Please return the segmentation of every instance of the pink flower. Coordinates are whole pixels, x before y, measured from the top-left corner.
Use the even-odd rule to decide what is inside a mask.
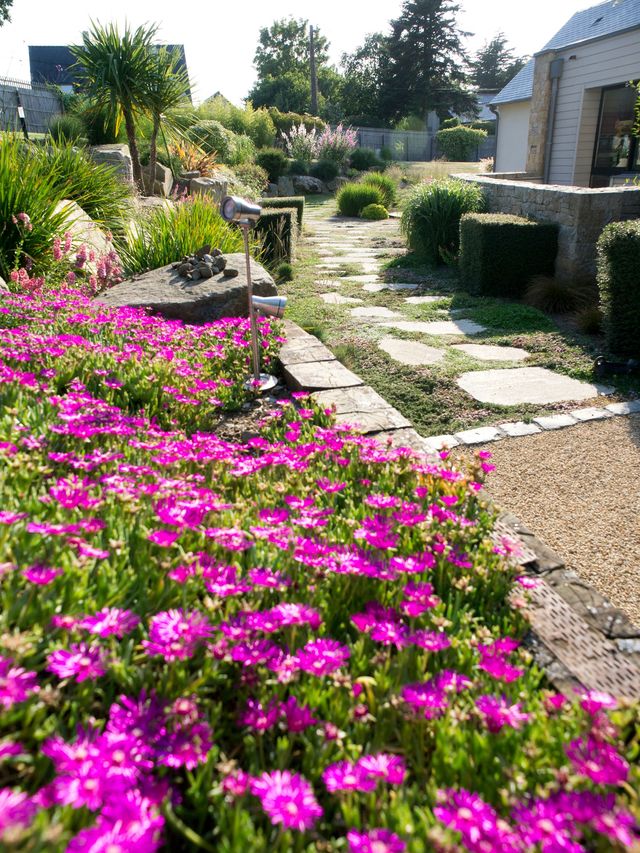
[[[376,787],[376,780],[369,775],[366,771],[357,764],[353,764],[348,761],[341,761],[328,766],[323,772],[322,777],[323,781],[329,792],[333,793],[341,791],[349,791],[368,792],[373,791]]]
[[[22,668],[13,666],[12,659],[0,656],[0,707],[9,710],[14,704],[25,701],[32,695],[38,692],[37,677],[36,672],[29,672]]]
[[[442,804],[434,807],[433,812],[436,818],[447,826],[461,834],[465,849],[479,853],[483,851],[500,851],[500,853],[521,853],[522,847],[518,838],[509,825],[499,817],[495,810],[481,799],[479,795],[462,789],[437,792]]]
[[[242,770],[238,770],[226,775],[222,782],[222,789],[224,793],[236,797],[244,795],[248,789],[251,781],[250,775]]]
[[[378,754],[366,755],[359,759],[356,766],[358,767],[370,777],[382,780],[390,784],[399,785],[403,783],[406,773],[406,766],[403,757],[385,753],[376,753]]]
[[[263,732],[272,728],[276,725],[281,714],[281,706],[274,698],[265,707],[255,699],[248,698],[245,708],[239,719],[240,724],[259,732]]]
[[[25,753],[25,750],[21,743],[10,741],[0,742],[0,762]]]
[[[302,831],[311,828],[322,815],[323,811],[316,800],[311,786],[308,781],[298,774],[293,774],[288,771],[274,771],[270,773],[266,772],[251,782],[251,793],[260,799],[262,807],[274,825],[282,824],[284,828]]]
[[[46,586],[52,583],[58,577],[64,574],[62,569],[38,565],[34,565],[20,572],[29,582],[39,586]]]
[[[116,636],[120,638],[133,631],[140,621],[139,617],[131,611],[117,608],[106,608],[92,616],[86,616],[78,623],[78,627],[86,630],[103,638],[110,636]]]
[[[152,543],[162,547],[170,547],[181,535],[182,531],[157,530],[149,534],[148,538]]]
[[[199,644],[211,636],[212,628],[205,616],[197,611],[188,612],[174,609],[156,614],[151,620],[149,632],[149,639],[141,643],[149,655],[161,655],[168,662],[187,659],[193,656]]]
[[[322,639],[309,642],[296,653],[295,658],[297,668],[304,671],[320,677],[331,673],[343,666],[350,657],[350,649],[336,640]]]
[[[0,788],[0,840],[4,839],[8,832],[23,829],[29,825],[37,809],[36,803],[24,792],[14,791],[9,788]]]
[[[402,853],[406,848],[406,844],[397,835],[390,831],[385,829],[374,829],[367,832],[360,832],[354,829],[347,832],[347,837],[350,853]]]
[[[618,785],[627,780],[629,769],[629,765],[611,744],[595,740],[592,735],[573,740],[564,750],[578,772],[587,777],[597,784],[610,785]]]
[[[595,715],[603,709],[610,710],[617,708],[618,704],[616,698],[605,692],[592,690],[584,692],[580,704],[584,711],[591,716]]]
[[[290,696],[281,706],[281,713],[286,719],[288,731],[294,733],[301,732],[312,726],[318,724],[318,720],[314,718],[310,708],[306,706],[299,705],[297,700],[294,696]]]
[[[47,657],[48,664],[46,668],[60,678],[74,678],[78,683],[104,675],[107,669],[106,664],[106,652],[99,646],[90,646],[85,643],[72,644],[68,649],[60,649],[50,653]]]
[[[489,731],[493,733],[497,733],[506,725],[518,730],[523,724],[529,720],[530,714],[522,713],[520,703],[509,705],[504,696],[500,698],[492,696],[485,695],[479,697],[476,701],[476,706],[482,717]]]

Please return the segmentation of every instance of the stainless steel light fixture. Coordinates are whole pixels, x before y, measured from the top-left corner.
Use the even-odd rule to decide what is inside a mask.
[[[246,266],[248,298],[248,309],[251,327],[252,356],[253,366],[253,378],[246,383],[247,387],[262,392],[273,389],[277,384],[277,380],[274,376],[260,372],[260,359],[256,310],[260,310],[265,315],[283,317],[285,301],[284,297],[265,298],[253,296],[251,270],[251,260],[249,250],[249,230],[256,222],[261,215],[261,206],[239,197],[227,196],[222,200],[220,208],[221,215],[227,222],[235,222],[243,232]],[[277,302],[277,306],[270,304],[273,300]]]

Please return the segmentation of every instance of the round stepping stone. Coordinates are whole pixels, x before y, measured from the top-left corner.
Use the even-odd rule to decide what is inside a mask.
[[[458,350],[476,359],[483,361],[501,361],[508,362],[525,360],[530,354],[526,350],[514,347],[473,344],[459,344],[450,346],[453,349]]]
[[[351,309],[351,315],[355,317],[369,319],[385,319],[400,318],[401,315],[385,307],[377,306],[363,306],[363,307]]]
[[[445,297],[433,296],[415,296],[411,297],[406,297],[405,302],[409,304],[420,305],[425,304],[429,304],[441,301]]]
[[[413,290],[417,289],[418,285],[413,283],[391,282],[385,282],[381,283],[375,283],[365,284],[363,290],[374,293],[386,290],[394,291],[396,292],[408,290]]]
[[[480,402],[498,405],[516,405],[525,403],[538,404],[546,404],[591,399],[604,392],[603,386],[584,382],[538,367],[499,369],[464,373],[457,381],[458,386]]]
[[[378,344],[380,348],[386,352],[395,360],[405,365],[416,366],[435,364],[443,359],[446,353],[443,350],[428,346],[415,341],[404,340],[390,336],[382,339]]]
[[[320,294],[320,298],[327,304],[339,305],[346,304],[355,304],[362,303],[361,299],[343,296],[338,293],[326,293],[324,294]]]
[[[344,279],[340,280],[332,279],[321,279],[313,281],[317,287],[324,288],[329,287],[338,288],[342,286]]]
[[[393,323],[385,323],[384,325],[404,331],[411,332],[415,332],[432,335],[473,335],[486,331],[486,327],[468,320],[459,320],[455,321],[435,321],[431,322],[421,321],[404,321]]]

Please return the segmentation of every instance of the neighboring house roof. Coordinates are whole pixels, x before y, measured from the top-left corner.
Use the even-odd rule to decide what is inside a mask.
[[[494,97],[496,97],[496,89],[492,90],[479,90],[475,93],[477,108],[477,116],[475,113],[463,114],[453,114],[453,117],[458,118],[462,124],[471,123],[478,121],[496,121],[496,116],[489,108],[489,104],[493,102]]]
[[[561,50],[585,42],[614,35],[620,32],[640,27],[640,0],[606,0],[608,1],[578,12],[548,41],[539,53],[549,50]],[[533,91],[533,80],[534,60],[532,59],[507,85],[498,95],[493,98],[492,105],[530,99]]]

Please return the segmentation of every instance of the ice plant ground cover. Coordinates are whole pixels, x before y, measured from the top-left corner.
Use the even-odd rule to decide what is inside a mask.
[[[139,853],[161,849],[176,851],[535,851],[617,850],[631,847],[638,831],[638,711],[597,692],[567,698],[553,692],[520,643],[526,628],[518,608],[529,584],[509,559],[510,542],[495,546],[490,537],[494,519],[481,494],[487,458],[468,471],[455,471],[445,456],[434,463],[351,433],[300,397],[283,404],[247,444],[227,444],[212,431],[219,409],[242,403],[248,352],[248,324],[240,319],[190,329],[137,311],[108,312],[70,290],[6,295],[0,304],[0,537],[0,847],[4,850]],[[277,332],[264,323],[262,343],[267,360],[277,353]]]

